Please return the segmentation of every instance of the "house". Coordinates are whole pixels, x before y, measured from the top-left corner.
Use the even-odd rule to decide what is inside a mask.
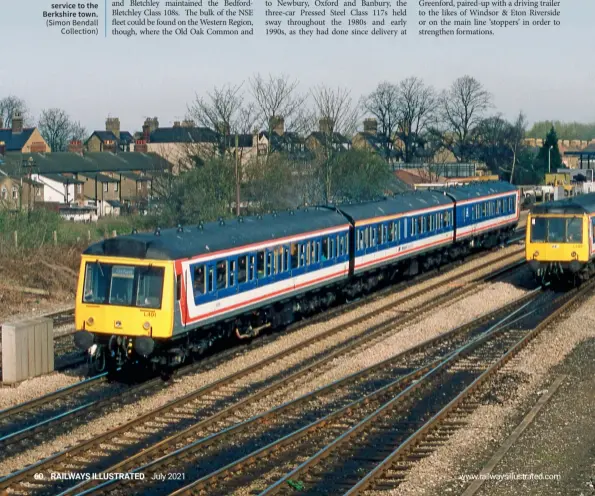
[[[128,152],[133,151],[134,138],[130,132],[120,130],[120,122],[119,118],[106,118],[106,131],[94,131],[85,143],[86,150],[90,152],[100,152],[104,151],[117,152]]]
[[[217,153],[220,142],[220,135],[212,129],[205,127],[196,127],[193,121],[174,122],[173,127],[159,127],[159,123],[157,118],[146,120],[143,126],[143,142],[142,147],[146,146],[146,152],[156,154],[163,158],[173,165],[173,174],[177,173],[188,166],[189,156],[207,156]]]
[[[33,179],[26,177],[21,177],[9,175],[0,170],[0,209],[14,210],[29,209],[34,208],[35,204],[43,202],[44,185]]]
[[[32,174],[32,178],[38,182],[44,185],[43,192],[43,202],[48,203],[68,204],[75,203],[80,203],[84,201],[83,186],[84,182],[70,174],[52,173],[44,173],[43,175],[39,174]]]
[[[351,141],[341,133],[335,132],[333,130],[333,121],[328,118],[322,118],[319,122],[319,130],[311,133],[305,140],[306,147],[313,152],[328,151],[329,148],[335,151],[340,151],[349,150],[352,145]]]
[[[266,155],[269,153],[285,153],[293,159],[306,160],[313,158],[313,153],[307,149],[305,139],[295,132],[286,131],[285,126],[285,121],[283,117],[274,116],[269,119],[269,130],[259,132],[256,142],[256,156]]]
[[[3,122],[0,118],[0,156],[10,152],[29,153],[48,153],[52,151],[37,128],[25,128],[23,125],[24,121],[21,113],[15,112],[12,121],[12,126],[9,128],[3,128]]]
[[[352,139],[352,147],[355,149],[366,150],[376,154],[384,158],[390,163],[394,163],[399,160],[400,154],[392,141],[387,144],[386,142],[386,138],[378,133],[378,121],[374,118],[369,118],[364,120],[363,127],[363,131],[356,133]]]
[[[23,172],[22,163],[31,164],[31,177],[44,186],[42,201],[81,207],[86,206],[94,207],[98,215],[116,215],[121,207],[134,208],[145,208],[153,194],[152,188],[154,177],[170,173],[172,165],[154,153],[143,153],[139,152],[117,153],[104,152],[86,153],[80,152],[80,142],[71,142],[71,149],[75,151],[40,154],[7,153],[0,169],[6,176],[27,177]]]

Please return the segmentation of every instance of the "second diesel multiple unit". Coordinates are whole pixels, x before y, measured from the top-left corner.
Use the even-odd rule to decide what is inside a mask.
[[[320,207],[174,229],[120,236],[91,245],[83,254],[75,306],[76,342],[81,349],[89,349],[100,369],[142,361],[160,369],[176,365],[189,356],[203,352],[219,339],[252,337],[265,327],[286,325],[305,315],[326,308],[339,298],[351,298],[371,290],[382,281],[417,272],[461,256],[476,248],[494,246],[510,237],[519,220],[519,192],[507,183],[496,182],[407,193],[379,201],[335,207]]]
[[[595,193],[591,193],[556,201],[549,202],[534,206],[527,219],[526,246],[526,260],[541,282],[579,282],[587,279],[595,273]]]

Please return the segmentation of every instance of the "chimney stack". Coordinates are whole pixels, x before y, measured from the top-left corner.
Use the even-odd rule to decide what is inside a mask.
[[[12,126],[12,130],[13,134],[20,134],[23,130],[23,118],[20,112],[16,111],[15,111],[13,115]]]
[[[280,136],[283,136],[285,131],[284,124],[284,118],[282,117],[274,116],[270,118],[269,125],[270,129],[274,132]]]
[[[120,139],[120,122],[119,118],[109,118],[109,116],[106,120],[106,131],[110,132],[110,131],[115,135],[118,140]]]
[[[145,143],[147,143],[150,141],[150,137],[151,131],[150,125],[145,122],[145,123],[142,127],[142,138]]]
[[[139,140],[136,140],[135,145],[135,152],[146,153],[148,153],[148,147],[147,142],[143,139]]]
[[[184,120],[182,123],[182,127],[192,128],[196,127],[195,124],[196,123],[192,120]]]
[[[110,152],[115,153],[116,151],[116,145],[115,141],[111,140],[105,140],[103,144],[103,149],[102,151],[106,152]]]
[[[333,121],[330,117],[325,117],[319,120],[319,130],[321,133],[329,135],[333,132]]]
[[[1,141],[0,142],[0,156],[4,156],[6,152],[6,146],[5,142]]]
[[[76,153],[82,155],[83,153],[83,145],[82,141],[78,140],[71,140],[68,147],[68,151],[71,153]]]
[[[377,120],[374,118],[369,118],[364,120],[364,133],[369,134],[375,135],[377,134],[378,124]]]
[[[181,125],[180,121],[174,121],[173,127],[176,128],[182,127],[181,126]]]

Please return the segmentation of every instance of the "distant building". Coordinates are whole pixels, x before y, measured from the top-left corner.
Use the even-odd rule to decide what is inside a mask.
[[[85,143],[86,150],[90,152],[127,152],[134,151],[134,146],[135,139],[129,131],[120,131],[120,122],[119,118],[106,118],[106,131],[94,131]]]
[[[51,149],[39,132],[37,128],[25,128],[23,125],[24,121],[22,115],[17,112],[13,115],[11,128],[3,128],[3,122],[0,118],[0,157],[10,152],[29,153],[50,153]]]
[[[331,149],[337,152],[351,149],[353,143],[347,137],[340,133],[332,131],[333,127],[333,121],[328,118],[322,118],[319,122],[319,130],[311,133],[305,140],[306,147],[310,150],[314,152],[322,150],[326,151]]]

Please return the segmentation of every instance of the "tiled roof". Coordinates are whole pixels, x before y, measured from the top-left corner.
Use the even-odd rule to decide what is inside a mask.
[[[115,172],[126,171],[153,171],[169,169],[169,165],[166,160],[154,153],[129,152],[116,154],[109,152],[103,152],[87,153],[83,155],[67,152],[55,152],[46,154],[32,153],[34,154],[7,153],[5,157],[5,167],[15,171],[20,171],[21,160],[26,160],[31,156],[34,160],[34,173],[44,174],[49,173],[77,173],[111,171]]]
[[[81,176],[90,178],[94,179],[99,182],[104,183],[119,183],[118,179],[113,178],[104,174],[98,173],[89,172],[85,172],[80,174]]]
[[[218,134],[214,131],[205,127],[187,127],[179,126],[181,127],[159,128],[152,132],[149,139],[150,143],[218,143]]]
[[[68,176],[58,173],[46,173],[41,176],[60,183],[67,184],[83,184],[84,182],[77,179],[73,177]]]
[[[6,129],[0,129],[0,140],[6,143],[6,152],[15,151],[21,151],[33,133],[36,128],[26,128],[20,133],[13,133],[12,129],[8,128]]]
[[[93,136],[97,136],[102,142],[109,141],[114,141],[123,144],[129,144],[135,141],[130,132],[124,131],[120,131],[120,138],[117,138],[113,132],[109,131],[94,131],[86,142],[88,142]]]
[[[351,142],[349,139],[340,133],[333,133],[332,138],[332,143],[343,144],[350,144]],[[324,143],[330,137],[326,133],[320,132],[313,132],[309,135],[314,138],[321,143]]]

